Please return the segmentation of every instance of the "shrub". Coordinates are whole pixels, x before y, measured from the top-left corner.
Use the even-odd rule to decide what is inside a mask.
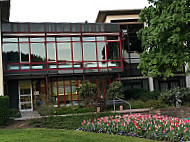
[[[169,90],[163,91],[161,93],[161,99],[167,104],[172,106],[176,106],[176,102],[178,98],[179,99],[183,102],[182,103],[186,104],[185,103],[190,101],[190,89],[188,88],[184,88],[176,87]]]
[[[30,121],[30,125],[33,125],[34,127],[47,128],[64,129],[74,129],[74,130],[79,127],[80,127],[81,123],[84,119],[89,119],[94,120],[92,119],[97,118],[109,115],[116,115],[116,114],[105,112],[101,113],[94,113],[81,115],[65,116],[64,117],[60,116],[54,116],[46,117],[39,119],[34,119]]]
[[[158,91],[150,91],[143,89],[135,88],[133,89],[128,89],[124,91],[125,97],[125,99],[129,99],[138,100],[144,101],[144,102],[150,99],[158,99],[159,95],[160,97],[160,92]]]
[[[0,96],[0,126],[7,124],[5,123],[9,121],[10,114],[9,113],[10,106],[9,105],[9,97],[7,96]]]
[[[77,90],[79,90],[79,94],[80,98],[84,100],[85,104],[88,105],[91,103],[91,104],[96,100],[97,90],[96,84],[87,82],[85,83],[81,84],[83,85]]]
[[[10,112],[10,117],[12,117],[16,118],[21,117],[21,112],[20,114],[19,110],[12,108],[8,111]]]
[[[109,86],[108,91],[108,95],[111,99],[115,97],[124,98],[123,89],[122,88],[123,86],[121,82],[117,81],[116,82],[112,82]]]

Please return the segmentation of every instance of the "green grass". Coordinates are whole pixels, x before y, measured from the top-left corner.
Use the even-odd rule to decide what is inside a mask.
[[[156,141],[145,139],[134,137],[129,137],[113,135],[105,134],[100,134],[96,133],[79,131],[71,130],[63,130],[49,129],[35,128],[31,129],[12,129],[0,130],[0,142],[108,142],[106,141],[113,142],[156,142]]]

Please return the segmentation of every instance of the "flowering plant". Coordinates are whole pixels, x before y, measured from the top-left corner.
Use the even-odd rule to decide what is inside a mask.
[[[190,120],[185,119],[181,119],[173,117],[164,116],[150,115],[132,114],[130,115],[126,115],[120,116],[122,115],[110,116],[102,117],[92,120],[83,120],[83,122],[81,122],[81,126],[82,127],[77,130],[89,131],[101,133],[108,133],[121,135],[130,136],[135,136],[142,137],[159,140],[185,141],[189,140],[190,134]]]

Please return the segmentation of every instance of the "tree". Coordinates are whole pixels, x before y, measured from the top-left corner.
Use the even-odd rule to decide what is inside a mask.
[[[94,102],[97,98],[96,97],[97,93],[97,89],[96,84],[87,82],[83,83],[81,87],[79,89],[79,94],[80,98],[84,100],[85,104],[87,105]]]
[[[139,16],[140,16],[140,21],[146,23],[147,26],[136,33],[142,42],[143,53],[141,53],[140,58],[141,59],[138,68],[141,69],[142,74],[145,75],[158,78],[166,78],[174,75],[175,71],[183,71],[184,67],[187,63],[190,65],[190,4],[190,0],[149,0],[151,5],[149,7],[145,7],[141,12]],[[189,67],[186,73],[190,73],[190,66]]]
[[[123,89],[122,88],[123,86],[121,82],[117,81],[116,82],[112,82],[109,86],[108,90],[108,94],[110,98],[119,97],[120,98],[124,98]]]

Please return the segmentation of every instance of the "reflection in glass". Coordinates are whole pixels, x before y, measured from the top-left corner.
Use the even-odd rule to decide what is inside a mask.
[[[43,38],[37,37],[39,38],[30,38],[30,42],[41,42],[45,41],[45,38],[41,37]]]
[[[44,43],[31,43],[31,61],[34,62],[44,62],[45,60],[45,48]]]
[[[28,42],[28,38],[20,37],[19,40],[19,42]]]
[[[55,41],[55,37],[46,37],[46,41]]]
[[[57,49],[58,57],[58,61],[72,61],[71,56],[71,44],[69,43],[57,43]]]
[[[19,61],[18,45],[18,43],[4,43],[3,46],[3,59],[5,60],[6,59],[8,63],[18,63]]]
[[[20,91],[20,95],[31,94],[30,82],[26,81],[23,81],[19,83]]]
[[[103,42],[98,42],[97,45],[98,57],[98,61],[106,60],[106,56],[105,47],[105,43]]]
[[[75,42],[73,44],[73,60],[76,61],[82,61],[82,58],[81,53],[82,55],[81,47],[81,43]]]
[[[59,42],[60,41],[70,41],[72,39],[69,37],[58,37],[55,39]]]
[[[80,37],[72,37],[72,41],[80,41]]]
[[[98,41],[104,41],[105,39],[105,37],[103,36],[97,36],[96,39]]]
[[[64,104],[64,89],[63,80],[64,79],[60,78],[58,80],[58,86],[59,98],[59,102],[60,106],[63,106]]]
[[[47,43],[47,60],[50,61],[56,61],[56,50],[55,43]]]
[[[70,80],[66,80],[65,83],[65,90],[66,102],[66,106],[70,106],[71,104],[71,91],[70,84]]]
[[[84,61],[96,61],[96,44],[93,42],[84,42],[83,45],[83,55]]]
[[[29,44],[27,43],[22,43],[18,44],[20,45],[20,50],[21,58],[21,62],[29,62]]]
[[[107,56],[108,60],[119,60],[120,58],[120,46],[118,42],[108,42],[107,45],[107,54],[108,58]]]
[[[3,38],[3,42],[18,42],[18,38]]]
[[[118,36],[107,36],[107,40],[118,40]]]
[[[82,40],[85,41],[95,41],[95,37],[83,37]]]

